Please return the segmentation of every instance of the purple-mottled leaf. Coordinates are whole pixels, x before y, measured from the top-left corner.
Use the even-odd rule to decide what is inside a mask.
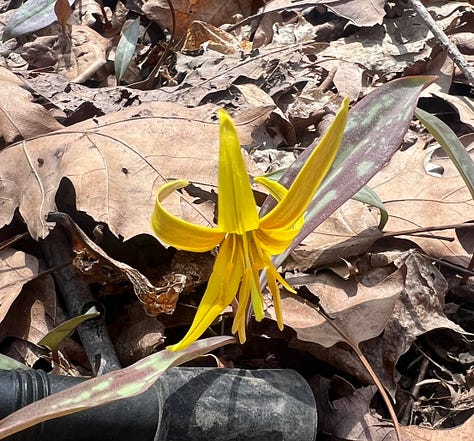
[[[149,356],[126,368],[100,376],[79,384],[33,403],[13,413],[0,421],[0,439],[25,429],[41,422],[122,399],[132,397],[144,392],[155,383],[160,376],[168,369],[184,363],[219,347],[236,342],[234,337],[226,336],[222,337],[214,337],[197,341],[184,350],[173,352],[165,350]]]
[[[398,149],[407,130],[414,113],[420,92],[430,83],[434,81],[437,77],[427,76],[415,76],[394,80],[380,87],[368,95],[355,105],[349,113],[344,135],[339,152],[330,171],[326,177],[311,204],[305,218],[305,224],[291,246],[282,254],[274,258],[274,262],[277,266],[281,264],[291,251],[338,208],[362,188],[390,159]],[[284,178],[290,182],[299,169],[299,163],[288,172],[293,173]],[[307,154],[297,161],[303,163]]]

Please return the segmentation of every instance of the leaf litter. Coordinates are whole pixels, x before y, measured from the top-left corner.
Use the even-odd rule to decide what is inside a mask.
[[[169,209],[190,221],[213,225],[215,216],[218,134],[215,111],[224,106],[233,114],[252,176],[289,164],[324,131],[344,95],[355,103],[393,78],[432,73],[440,78],[425,89],[418,105],[443,119],[468,147],[472,140],[474,111],[472,88],[416,13],[403,3],[364,0],[307,2],[280,0],[260,2],[174,2],[175,25],[168,2],[147,1],[132,8],[140,18],[138,42],[127,68],[121,67],[122,84],[117,86],[113,67],[122,26],[136,18],[129,3],[103,10],[88,1],[82,23],[75,7],[66,27],[54,23],[37,33],[30,28],[25,37],[3,41],[0,86],[2,148],[0,166],[0,242],[27,231],[29,235],[1,249],[0,333],[2,352],[30,366],[44,359],[57,372],[88,375],[93,370],[75,336],[65,338],[56,357],[36,344],[68,316],[53,299],[60,295],[54,287],[39,246],[55,223],[45,221],[48,213],[59,210],[67,213],[79,230],[93,271],[83,275],[109,311],[109,329],[124,367],[179,339],[189,326],[209,275],[214,253],[183,255],[152,240],[149,219],[156,191],[165,179],[188,179],[194,184],[170,201]],[[267,321],[254,326],[249,346],[219,352],[222,361],[236,366],[293,367],[305,373],[317,396],[321,435],[341,439],[396,439],[369,375],[355,354],[316,310],[319,304],[343,330],[352,335],[392,398],[407,440],[470,439],[474,422],[472,259],[473,204],[469,190],[452,163],[435,152],[438,146],[417,120],[413,121],[398,152],[368,184],[379,196],[390,216],[382,232],[377,209],[350,199],[299,245],[282,265],[286,280],[298,289],[298,295],[286,295],[283,300],[284,332],[276,331],[271,301],[266,304]],[[429,12],[472,64],[472,1],[427,2]],[[133,292],[138,280],[126,276],[137,273],[144,286],[159,287],[162,275],[187,277],[173,303],[174,314],[147,318]],[[213,330],[229,329],[228,309]]]

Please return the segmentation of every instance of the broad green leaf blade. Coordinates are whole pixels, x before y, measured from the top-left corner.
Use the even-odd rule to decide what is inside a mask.
[[[375,191],[367,186],[365,186],[351,198],[358,201],[372,206],[379,209],[380,215],[380,219],[378,227],[380,231],[384,228],[388,220],[389,216],[387,211],[381,200]]]
[[[128,67],[129,64],[135,51],[140,29],[140,17],[137,17],[123,32],[116,49],[115,60],[115,71],[117,80],[117,84],[119,84]]]
[[[0,354],[0,369],[5,370],[26,370],[30,369],[29,367],[21,363],[16,360],[9,357],[3,354]]]
[[[474,163],[463,144],[459,140],[455,133],[445,123],[435,116],[418,108],[415,110],[415,115],[422,123],[441,146],[454,164],[462,177],[470,192],[474,200]]]
[[[383,85],[368,95],[355,105],[350,111],[341,146],[332,168],[314,198],[305,217],[305,224],[291,246],[283,253],[274,259],[275,266],[279,266],[294,248],[338,208],[362,188],[390,159],[399,147],[412,119],[419,95],[422,89],[437,78],[430,76],[416,76],[398,79]]]
[[[57,20],[57,17],[54,8],[56,0],[29,0],[15,11],[5,28],[2,39],[4,41],[28,33],[34,32],[47,26]],[[74,4],[75,0],[67,0],[71,6]]]
[[[210,338],[197,341],[184,350],[175,352],[164,350],[149,356],[126,368],[97,377],[35,402],[13,413],[0,421],[0,439],[4,438],[41,422],[122,399],[132,397],[144,392],[155,383],[160,376],[168,369],[188,361],[227,344],[236,343],[236,338],[227,336]]]
[[[100,314],[95,307],[92,307],[84,314],[77,316],[62,323],[47,334],[38,342],[38,345],[42,345],[48,348],[53,351],[57,350],[58,346],[64,338],[72,334],[79,325],[88,320],[100,316]]]

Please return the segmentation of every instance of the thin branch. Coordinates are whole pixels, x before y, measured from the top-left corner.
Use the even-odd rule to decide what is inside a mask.
[[[470,66],[464,57],[457,48],[455,44],[451,42],[444,32],[438,25],[427,10],[420,0],[406,0],[412,6],[423,21],[437,39],[444,50],[446,50],[449,56],[459,68],[469,82],[474,86],[474,68]]]

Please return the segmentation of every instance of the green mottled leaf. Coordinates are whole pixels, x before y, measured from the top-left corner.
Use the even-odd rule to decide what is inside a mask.
[[[54,9],[56,0],[29,0],[16,10],[5,27],[2,39],[4,41],[28,33],[36,31],[45,27],[57,20],[57,17]],[[68,0],[69,4],[73,5],[75,0]]]
[[[394,80],[380,87],[365,97],[353,107],[349,113],[340,149],[332,167],[313,200],[305,217],[305,224],[291,246],[282,254],[274,258],[275,265],[279,266],[294,248],[338,208],[362,188],[390,159],[398,149],[412,119],[420,93],[426,85],[434,81],[436,77],[424,76],[415,76]],[[300,155],[282,180],[283,185],[288,186],[315,145],[311,145]]]
[[[73,318],[66,321],[61,324],[52,330],[41,339],[38,343],[38,345],[42,345],[48,348],[53,351],[57,350],[58,346],[64,338],[72,334],[79,325],[88,320],[100,316],[100,314],[95,307],[91,307],[86,313]]]
[[[422,123],[441,146],[442,148],[449,157],[456,167],[470,191],[472,197],[474,200],[474,162],[454,132],[445,123],[435,116],[418,108],[415,110],[415,115]]]
[[[128,67],[129,64],[135,51],[140,29],[140,17],[137,17],[123,32],[116,49],[115,60],[115,71],[117,80],[117,84],[119,84]]]
[[[4,438],[41,422],[122,399],[135,396],[145,391],[154,384],[161,375],[168,369],[191,360],[219,347],[236,342],[234,337],[225,336],[223,337],[214,337],[197,341],[184,350],[173,352],[165,350],[149,356],[126,368],[117,371],[111,372],[84,382],[35,402],[13,413],[0,421],[0,439]]]
[[[375,191],[368,186],[365,186],[360,190],[351,198],[355,200],[367,204],[379,209],[380,215],[380,219],[378,227],[379,230],[383,230],[388,220],[389,216],[381,200]]]
[[[14,359],[11,358],[3,354],[0,354],[0,369],[3,370],[18,370],[16,369],[26,370],[30,369],[30,368]]]

